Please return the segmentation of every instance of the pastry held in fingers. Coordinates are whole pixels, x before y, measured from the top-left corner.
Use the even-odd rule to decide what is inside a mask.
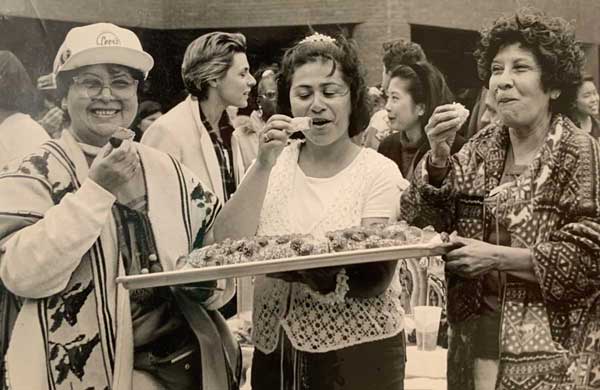
[[[300,132],[309,130],[312,126],[312,118],[310,117],[294,117],[290,122],[291,128],[287,130],[288,134],[289,135],[293,134],[297,132]]]
[[[114,148],[118,148],[122,143],[123,141],[128,140],[133,140],[134,136],[135,136],[135,132],[129,129],[121,127],[119,127],[113,134],[109,140],[109,141]]]
[[[470,112],[465,106],[460,103],[454,102],[453,105],[458,112],[460,120],[459,128],[463,126],[470,114]]]

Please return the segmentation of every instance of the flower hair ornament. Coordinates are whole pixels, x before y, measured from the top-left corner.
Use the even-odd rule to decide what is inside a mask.
[[[317,32],[316,32],[311,35],[306,37],[299,42],[299,44],[314,43],[325,43],[336,44],[337,40],[327,35],[322,34]]]

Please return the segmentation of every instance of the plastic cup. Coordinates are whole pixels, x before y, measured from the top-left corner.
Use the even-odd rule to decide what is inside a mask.
[[[433,306],[415,306],[413,309],[416,333],[417,350],[422,351],[434,351],[437,346],[437,342],[441,312],[441,307]]]

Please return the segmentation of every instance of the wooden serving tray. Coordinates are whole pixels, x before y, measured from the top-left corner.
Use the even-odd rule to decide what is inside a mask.
[[[260,275],[272,273],[355,264],[360,264],[381,261],[444,255],[451,250],[453,244],[438,244],[424,243],[408,245],[351,251],[305,256],[292,257],[288,258],[245,263],[206,267],[118,277],[116,281],[123,284],[126,289],[134,289],[175,285],[245,276]]]

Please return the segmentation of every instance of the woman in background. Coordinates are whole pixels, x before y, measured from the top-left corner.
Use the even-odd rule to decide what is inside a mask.
[[[19,59],[11,51],[0,51],[0,169],[9,162],[19,158],[31,151],[44,142],[49,139],[49,135],[43,127],[29,116],[37,112],[38,104],[37,91],[25,69]]]
[[[584,74],[582,82],[577,90],[576,99],[570,116],[573,119],[574,123],[587,133],[591,134],[595,138],[600,138],[600,122],[598,118],[600,97],[592,76],[588,74]]]
[[[157,102],[150,100],[144,100],[139,105],[138,112],[137,116],[132,125],[135,135],[134,140],[139,142],[145,131],[159,118],[163,115],[163,111],[161,105]]]
[[[251,74],[246,54],[246,38],[240,33],[211,32],[200,36],[187,46],[182,65],[182,76],[184,84],[189,94],[187,98],[154,122],[142,137],[142,143],[154,147],[171,155],[188,167],[225,203],[235,191],[244,173],[244,167],[238,140],[232,136],[234,129],[226,109],[230,106],[239,108],[247,106],[249,93],[256,82]]]
[[[424,130],[435,108],[440,105],[451,103],[454,99],[441,72],[428,62],[422,61],[411,64],[400,65],[388,72],[389,80],[387,92],[387,101],[385,106],[391,127],[395,132],[382,140],[378,149],[380,153],[396,162],[404,177],[410,179],[414,169],[423,156],[431,148]],[[457,135],[452,145],[451,154],[455,153],[461,148],[465,141],[461,136]]]

